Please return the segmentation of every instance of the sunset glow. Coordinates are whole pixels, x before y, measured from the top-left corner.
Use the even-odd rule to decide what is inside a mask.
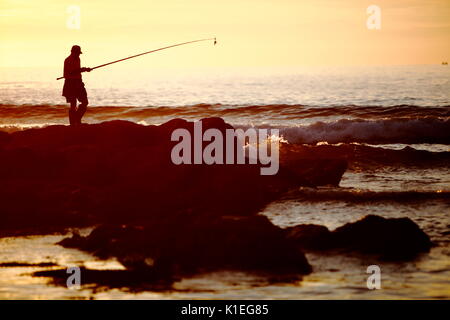
[[[220,40],[216,48],[205,44],[175,49],[140,60],[142,65],[157,67],[264,66],[413,64],[437,64],[447,60],[450,52],[450,24],[448,17],[450,10],[450,2],[445,0],[417,1],[393,1],[380,0],[375,3],[381,10],[381,30],[369,30],[365,24],[369,17],[366,10],[373,2],[356,0],[334,1],[327,0],[311,1],[286,0],[276,1],[236,0],[213,2],[204,0],[184,1],[180,0],[130,1],[42,1],[2,0],[0,4],[0,66],[59,66],[73,44],[78,43],[85,50],[84,61],[92,65],[174,43],[215,36]],[[71,14],[67,9],[72,5],[78,6],[80,10],[80,29],[69,29],[67,24]]]

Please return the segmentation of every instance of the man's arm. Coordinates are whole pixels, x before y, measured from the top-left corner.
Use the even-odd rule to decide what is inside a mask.
[[[70,70],[69,64],[67,58],[64,62],[63,75],[65,78],[69,76],[70,72],[69,68]]]
[[[66,59],[64,63],[64,71],[63,73],[65,78],[78,77],[76,76],[82,72],[89,72],[93,69],[85,67],[81,68],[80,69],[80,64],[75,61],[72,61],[68,59]]]

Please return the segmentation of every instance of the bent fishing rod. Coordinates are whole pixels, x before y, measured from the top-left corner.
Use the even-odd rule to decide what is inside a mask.
[[[90,71],[99,68],[116,63],[130,59],[147,54],[175,47],[202,41],[209,41],[214,40],[214,44],[215,46],[217,42],[215,37],[213,38],[201,39],[180,43],[169,46],[156,49],[142,53],[131,56],[121,59],[107,63],[90,68]],[[64,76],[56,79],[57,80],[59,80],[65,78]]]

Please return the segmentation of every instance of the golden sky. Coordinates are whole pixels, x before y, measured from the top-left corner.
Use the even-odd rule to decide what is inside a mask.
[[[180,42],[217,36],[218,46],[214,47],[209,43],[202,43],[171,49],[139,58],[142,66],[183,68],[240,66],[261,67],[320,65],[432,64],[450,60],[450,0],[370,0],[225,0],[221,1],[205,0],[129,0],[125,1],[95,0],[0,0],[0,66],[60,66],[74,44],[79,44],[83,51],[83,65],[93,66],[131,55]],[[369,16],[365,10],[373,3],[381,8],[381,30],[369,30],[365,24]],[[78,5],[81,11],[80,29],[69,29],[66,21],[71,17],[67,10],[69,5]]]

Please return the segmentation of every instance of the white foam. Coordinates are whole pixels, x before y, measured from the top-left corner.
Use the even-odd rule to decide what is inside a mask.
[[[291,143],[315,143],[322,142],[332,143],[347,142],[390,143],[420,143],[424,142],[433,143],[443,143],[445,144],[450,142],[450,123],[449,119],[394,119],[372,120],[363,120],[357,119],[353,120],[343,119],[331,122],[324,122],[320,121],[310,125],[304,125],[300,126],[279,128],[282,136]]]

